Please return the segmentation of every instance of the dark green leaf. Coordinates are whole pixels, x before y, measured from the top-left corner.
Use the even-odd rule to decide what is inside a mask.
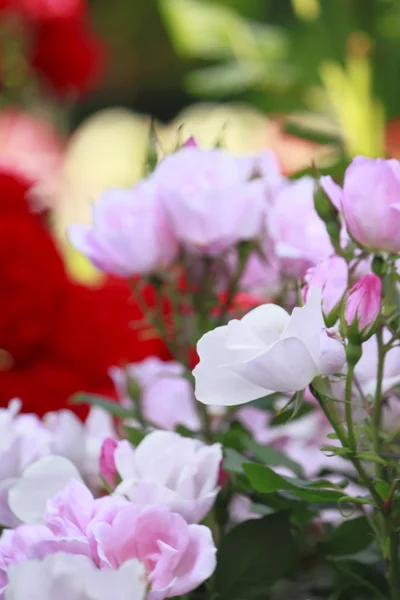
[[[254,463],[244,463],[243,468],[252,486],[256,491],[267,494],[279,491],[287,491],[311,503],[319,503],[337,501],[344,496],[343,492],[330,489],[321,489],[312,487],[309,483],[282,477],[266,466],[259,465]]]
[[[278,450],[270,446],[262,446],[256,443],[253,439],[248,436],[244,440],[244,445],[254,456],[257,460],[263,463],[274,467],[281,466],[287,467],[297,475],[302,475],[302,467],[297,463]]]
[[[299,409],[295,415],[293,409],[289,408],[285,410],[280,411],[275,415],[271,421],[271,425],[274,426],[285,424],[290,421],[298,419],[302,417],[310,412],[316,408],[309,403],[304,402],[302,406]]]
[[[342,556],[355,554],[360,552],[369,546],[373,540],[371,529],[367,520],[364,516],[350,520],[346,520],[334,529],[331,537],[328,541],[321,544],[321,548],[325,553],[337,556]]]
[[[219,594],[219,600],[249,600],[266,594],[273,584],[279,580],[294,567],[297,556],[296,544],[290,530],[290,521],[287,513],[276,513],[257,520],[252,520],[244,522],[236,527],[224,537],[221,545],[216,573],[216,590]]]
[[[123,427],[126,432],[127,437],[129,441],[133,446],[137,446],[144,438],[147,434],[146,430],[130,427]]]
[[[248,460],[235,450],[231,448],[224,448],[224,460],[223,467],[225,471],[231,472],[237,474],[243,474],[243,469],[242,465]]]
[[[92,394],[76,394],[72,399],[72,404],[88,404],[92,406],[96,406],[101,408],[113,416],[123,419],[126,418],[133,418],[133,409],[128,409],[115,402],[108,400],[101,396]]]

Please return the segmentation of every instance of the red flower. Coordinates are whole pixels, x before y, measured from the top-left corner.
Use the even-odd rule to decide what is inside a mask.
[[[52,333],[52,321],[62,302],[68,283],[63,264],[55,245],[39,215],[28,212],[25,198],[29,185],[24,181],[4,172],[0,172],[0,347],[10,353],[15,359],[24,360],[46,341]]]
[[[23,16],[30,21],[39,22],[43,22],[59,20],[76,19],[82,16],[85,10],[85,0],[15,0],[15,3]]]
[[[99,289],[90,289],[69,281],[65,273],[62,261],[50,234],[40,216],[29,212],[25,196],[30,186],[25,181],[9,174],[0,172],[0,405],[5,406],[12,397],[21,397],[25,410],[40,414],[69,406],[69,397],[80,391],[104,395],[115,398],[115,391],[107,370],[112,366],[141,360],[150,355],[156,355],[164,359],[170,358],[161,339],[151,334],[138,303],[131,303],[130,289],[124,280],[112,279]],[[148,287],[143,290],[143,299],[149,306],[155,303],[154,291]],[[87,407],[75,407],[76,412],[83,417],[87,411]]]
[[[99,38],[80,20],[68,20],[46,23],[38,26],[29,61],[31,65],[42,77],[45,83],[57,94],[63,97],[73,95],[80,95],[91,91],[97,85],[103,69],[105,60],[105,49]]]

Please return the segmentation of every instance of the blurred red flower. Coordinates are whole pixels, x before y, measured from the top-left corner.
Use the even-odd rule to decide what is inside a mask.
[[[25,410],[40,414],[68,406],[69,397],[79,391],[115,397],[115,391],[107,370],[112,366],[141,360],[152,354],[166,360],[170,356],[162,341],[151,333],[140,306],[131,300],[130,288],[125,280],[111,279],[96,290],[71,282],[66,275],[62,260],[42,216],[29,211],[26,195],[30,185],[18,176],[0,170],[0,405],[5,406],[12,397],[21,397]],[[141,291],[143,301],[150,306],[155,302],[154,291],[148,287]],[[85,407],[76,407],[76,411],[83,417],[87,411]]]
[[[85,0],[14,0],[15,5],[17,6],[21,14],[30,21],[41,22],[70,19],[76,19],[80,17],[84,14],[86,6]]]
[[[79,95],[91,92],[97,84],[104,68],[106,56],[105,46],[82,19],[44,23],[37,26],[30,55],[28,59],[33,69],[37,71],[45,83],[53,92],[61,97]]]

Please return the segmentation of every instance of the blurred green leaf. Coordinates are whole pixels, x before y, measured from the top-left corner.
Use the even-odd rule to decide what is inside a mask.
[[[216,591],[219,595],[219,600],[249,600],[266,594],[274,583],[280,579],[294,567],[297,557],[297,551],[296,544],[291,532],[291,526],[289,516],[284,513],[276,513],[257,520],[247,521],[237,526],[223,538],[219,553],[219,558],[216,573]]]
[[[113,402],[104,398],[104,397],[97,395],[80,393],[75,395],[70,401],[74,404],[88,404],[92,406],[96,406],[101,408],[113,416],[123,419],[126,418],[133,418],[133,409],[129,409],[122,406],[116,402]]]
[[[287,468],[297,475],[301,475],[303,471],[301,466],[282,452],[270,446],[263,446],[256,443],[250,436],[246,436],[243,441],[245,448],[251,452],[256,459],[264,464],[274,467],[282,466]]]
[[[369,546],[373,542],[373,537],[370,525],[365,517],[360,517],[355,519],[346,520],[333,530],[331,538],[326,542],[321,543],[320,547],[325,553],[337,556],[342,556],[355,554],[360,552]]]
[[[249,479],[252,486],[256,491],[263,493],[268,494],[278,491],[287,491],[311,503],[319,503],[337,501],[345,496],[343,492],[330,489],[321,489],[312,487],[314,483],[304,482],[297,479],[284,478],[268,467],[252,463],[244,463],[243,468],[245,473]],[[321,482],[315,482],[317,485]]]
[[[124,427],[125,433],[126,431],[127,438],[132,445],[136,446],[146,437],[147,433],[145,430],[131,427]]]
[[[235,10],[228,6],[223,6],[211,1],[185,0],[159,0],[160,12],[170,33],[174,45],[177,52],[186,57],[193,57],[205,59],[226,59],[230,57],[277,60],[285,58],[288,52],[288,36],[283,28],[246,20]]]

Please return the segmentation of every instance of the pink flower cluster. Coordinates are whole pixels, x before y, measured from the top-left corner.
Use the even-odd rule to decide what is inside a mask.
[[[177,260],[179,248],[192,255],[211,258],[224,257],[230,270],[234,270],[237,263],[236,247],[240,242],[249,241],[257,242],[263,254],[252,253],[242,278],[242,287],[275,294],[280,289],[280,277],[288,275],[302,276],[306,268],[315,264],[319,258],[328,258],[333,250],[327,233],[313,206],[313,180],[307,177],[293,183],[281,177],[275,157],[268,151],[255,156],[235,157],[222,149],[204,150],[191,144],[164,158],[156,167],[152,174],[132,189],[107,191],[94,206],[93,226],[74,225],[69,228],[69,237],[73,245],[87,256],[101,270],[126,276],[154,273]]]
[[[18,569],[10,569],[12,565],[21,565],[21,573],[29,571],[26,566],[31,564],[31,585],[38,585],[36,571],[45,570],[44,578],[53,579],[51,585],[56,587],[58,571],[49,559],[58,560],[62,570],[67,570],[72,563],[69,555],[84,557],[86,561],[76,558],[75,562],[85,564],[88,571],[86,585],[99,587],[104,575],[100,579],[97,574],[115,570],[120,573],[114,577],[117,584],[117,598],[123,599],[129,579],[127,572],[124,586],[121,569],[132,560],[138,561],[143,567],[143,572],[139,573],[149,591],[147,600],[158,600],[183,594],[195,588],[211,575],[215,567],[215,548],[210,531],[207,527],[199,525],[188,525],[180,515],[172,512],[165,507],[151,505],[139,506],[122,499],[110,497],[94,499],[88,488],[81,482],[72,480],[60,493],[48,500],[41,524],[22,525],[11,531],[4,531],[0,541],[0,586],[6,598],[10,598],[7,587],[11,578],[11,590],[16,584]],[[78,579],[78,583],[69,585],[80,587],[84,583]],[[68,600],[80,599],[76,592]]]
[[[200,422],[192,387],[189,382],[184,376],[184,367],[176,361],[169,361],[165,362],[156,357],[149,357],[141,362],[128,365],[124,368],[114,367],[110,370],[110,375],[113,380],[119,396],[119,400],[121,404],[128,407],[132,407],[132,401],[129,395],[129,385],[133,383],[139,386],[140,396],[139,400],[142,415],[149,424],[162,429],[173,430],[180,424],[193,431],[199,430]]]
[[[216,551],[210,528],[198,524],[206,515],[214,503],[219,489],[217,485],[222,454],[220,444],[209,446],[200,441],[184,438],[173,432],[154,431],[147,436],[134,450],[128,442],[108,438],[103,442],[99,465],[103,476],[114,487],[120,481],[112,495],[95,498],[73,463],[65,457],[47,455],[26,467],[9,491],[7,499],[10,513],[14,515],[15,529],[4,531],[0,539],[0,597],[6,600],[25,600],[30,586],[40,586],[43,597],[53,600],[65,577],[76,569],[77,575],[73,582],[67,582],[68,600],[102,600],[106,598],[101,586],[109,590],[114,586],[116,600],[145,598],[155,600],[183,595],[199,586],[213,573],[216,563]],[[41,431],[40,422],[30,428],[32,436]],[[32,451],[34,444],[32,438],[24,440]],[[130,596],[132,587],[138,596]]]

